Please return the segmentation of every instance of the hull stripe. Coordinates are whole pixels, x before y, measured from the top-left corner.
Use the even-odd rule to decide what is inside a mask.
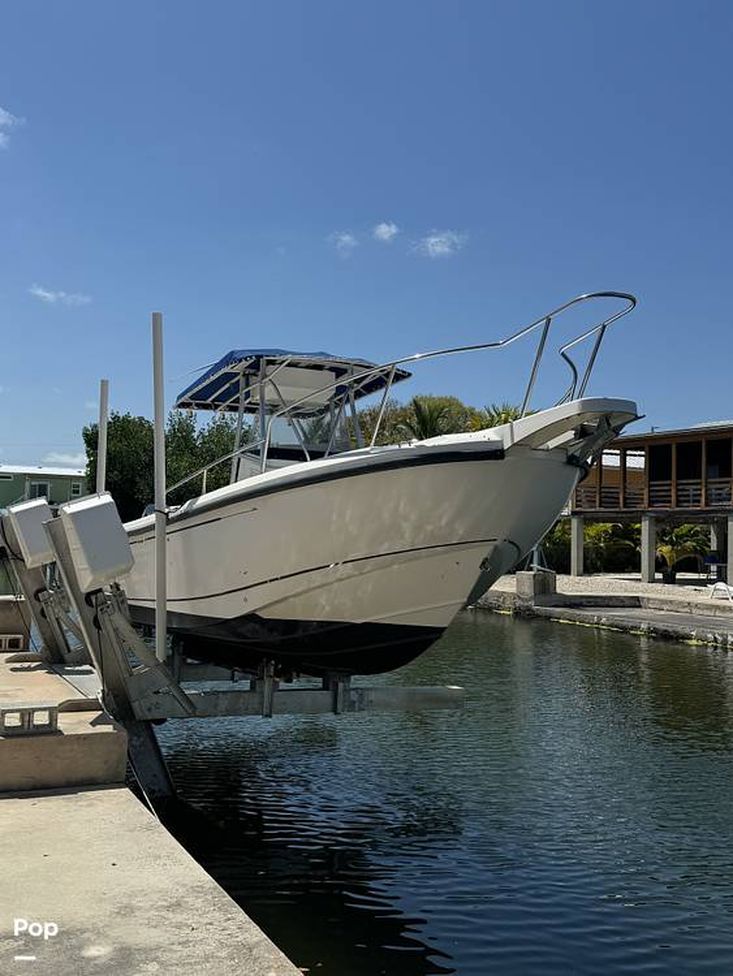
[[[223,498],[208,499],[206,495],[199,497],[196,511],[185,517],[193,518],[209,510],[231,505],[243,501],[333,481],[379,473],[385,471],[429,465],[503,460],[505,456],[504,448],[470,450],[447,450],[378,462],[378,458],[372,458],[370,465],[362,464],[357,467],[336,466],[332,469],[311,474],[284,484],[274,483],[246,490],[247,481],[238,483],[243,486],[241,493]],[[131,546],[152,539],[152,533],[142,539],[136,538],[139,533],[150,533],[150,529],[146,527],[129,533]],[[195,528],[201,523],[174,528],[176,519],[174,514],[167,534]],[[218,518],[228,517],[223,515]]]
[[[465,547],[476,545],[484,545],[497,542],[497,538],[484,538],[478,539],[415,547],[344,559],[336,563],[322,564],[230,589],[207,594],[187,597],[168,597],[167,601],[168,605],[176,603],[189,602],[212,599],[250,590],[261,586],[295,578],[309,573],[321,571],[336,566],[352,565],[377,559],[414,553],[442,550],[458,546]],[[128,602],[141,604],[154,602],[150,599],[128,595]]]

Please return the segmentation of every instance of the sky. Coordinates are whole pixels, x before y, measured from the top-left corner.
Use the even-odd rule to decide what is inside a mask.
[[[235,347],[317,349],[383,361],[423,350],[498,339],[579,293],[604,289],[634,292],[639,308],[608,333],[589,392],[635,399],[644,415],[639,431],[733,417],[733,311],[729,286],[733,253],[733,129],[731,124],[733,7],[729,2],[582,2],[373,0],[368,3],[219,0],[25,2],[3,5],[0,22],[0,463],[79,463],[82,425],[95,419],[99,378],[109,377],[113,409],[152,415],[150,312],[164,312],[167,403],[205,366]],[[453,393],[475,406],[521,398],[534,350],[529,340],[508,350],[445,359],[419,367],[406,393]],[[593,320],[574,318],[555,324],[533,406],[550,406],[564,391],[565,377],[555,366],[557,345]]]

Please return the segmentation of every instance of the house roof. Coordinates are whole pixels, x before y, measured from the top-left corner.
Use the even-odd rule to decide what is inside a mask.
[[[691,438],[700,437],[706,434],[715,435],[724,435],[733,431],[733,420],[722,420],[696,424],[685,428],[665,429],[657,429],[645,432],[630,432],[616,439],[614,443],[624,442],[625,443],[634,442],[664,440],[679,438]]]
[[[0,474],[24,475],[46,477],[71,477],[79,479],[85,477],[86,473],[85,469],[54,466],[34,465],[22,465],[0,464]]]

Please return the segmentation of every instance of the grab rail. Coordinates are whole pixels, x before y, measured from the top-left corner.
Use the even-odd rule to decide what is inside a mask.
[[[633,310],[638,302],[633,294],[614,291],[600,291],[580,295],[561,305],[501,340],[431,351],[400,358],[363,371],[318,390],[319,395],[342,388],[357,387],[357,383],[390,371],[377,423],[374,430],[370,447],[374,446],[383,414],[387,396],[395,370],[399,366],[418,362],[436,357],[509,346],[521,338],[542,327],[542,331],[522,403],[520,416],[526,415],[546,343],[547,336],[553,319],[570,308],[591,300],[607,298],[624,300],[625,306],[561,346],[557,351],[572,371],[572,383],[558,404],[566,402],[574,397],[577,392],[580,397],[586,390],[604,334],[610,325]],[[593,335],[597,336],[581,380],[578,382],[578,370],[567,351]],[[265,436],[265,459],[273,422],[312,398],[312,391],[270,415]]]
[[[520,414],[523,418],[529,410],[532,395],[544,353],[550,329],[555,319],[570,308],[599,299],[618,299],[625,303],[621,308],[559,347],[558,353],[571,371],[571,381],[569,387],[558,401],[559,405],[585,393],[604,337],[609,326],[632,311],[637,305],[637,298],[629,293],[614,291],[599,291],[580,295],[566,302],[502,339],[490,342],[454,347],[414,354],[374,366],[316,390],[320,397],[331,392],[344,391],[344,395],[353,395],[370,379],[384,374],[387,380],[369,447],[374,448],[397,367],[443,356],[492,349],[501,349],[536,331],[541,330],[540,336],[522,401]],[[169,488],[169,493],[208,471],[213,467],[261,447],[261,471],[265,471],[273,423],[313,398],[314,390],[270,413],[263,438],[247,444],[199,469]],[[568,351],[592,336],[596,336],[582,376]]]

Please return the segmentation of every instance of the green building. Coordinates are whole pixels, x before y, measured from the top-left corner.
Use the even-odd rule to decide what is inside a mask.
[[[20,500],[45,497],[51,505],[58,505],[86,494],[85,470],[80,468],[0,464],[0,509]]]

